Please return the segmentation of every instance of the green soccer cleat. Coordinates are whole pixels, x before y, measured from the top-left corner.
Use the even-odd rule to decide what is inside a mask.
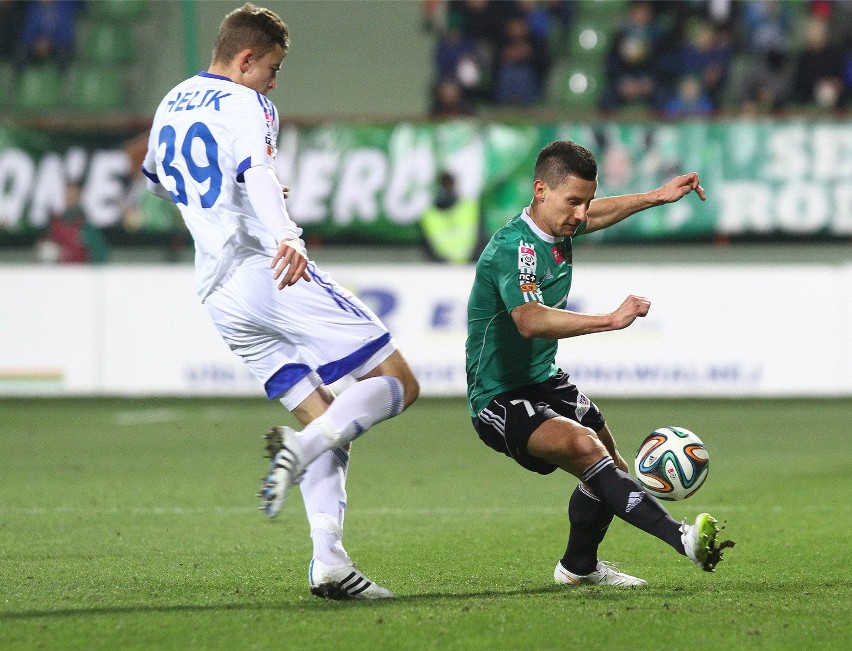
[[[728,547],[733,547],[735,543],[731,541],[718,542],[718,535],[721,530],[716,519],[706,513],[702,513],[697,516],[693,525],[689,525],[684,522],[681,526],[681,540],[687,557],[700,568],[708,572],[713,572],[716,566],[722,559],[722,550]]]

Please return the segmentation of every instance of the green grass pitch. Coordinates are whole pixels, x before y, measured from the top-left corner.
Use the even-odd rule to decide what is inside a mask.
[[[0,400],[0,649],[724,649],[847,649],[852,643],[851,399],[598,401],[628,460],[643,437],[660,425],[682,425],[700,434],[711,453],[710,476],[696,496],[668,507],[677,520],[707,510],[727,523],[723,534],[737,541],[713,575],[701,572],[661,542],[616,520],[600,555],[650,582],[646,589],[554,586],[550,572],[565,548],[567,499],[576,482],[564,473],[534,477],[477,441],[461,400],[422,400],[399,418],[376,427],[355,444],[349,478],[349,509],[344,542],[363,571],[398,594],[396,601],[376,603],[322,601],[309,595],[306,576],[311,541],[297,490],[279,518],[269,522],[259,512],[254,494],[265,471],[261,436],[271,424],[292,422],[278,404],[255,400]]]

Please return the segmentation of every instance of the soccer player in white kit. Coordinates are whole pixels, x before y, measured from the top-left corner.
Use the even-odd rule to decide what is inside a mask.
[[[312,533],[313,555],[309,568],[309,586],[316,596],[344,599],[392,598],[393,593],[368,579],[352,562],[341,542],[346,499],[345,483],[351,442],[373,425],[398,414],[416,399],[420,387],[384,325],[361,301],[338,285],[307,258],[300,230],[289,218],[282,189],[274,170],[279,115],[266,93],[276,88],[276,75],[289,46],[289,28],[273,11],[247,4],[225,16],[215,44],[210,68],[169,90],[155,113],[143,169],[152,191],[175,201],[194,239],[196,290],[224,340],[263,384],[269,399],[278,399],[304,426],[301,432],[277,426],[266,436],[272,463],[261,490],[261,509],[272,518],[282,509],[290,487],[299,483]],[[327,385],[347,375],[359,380],[336,397]]]

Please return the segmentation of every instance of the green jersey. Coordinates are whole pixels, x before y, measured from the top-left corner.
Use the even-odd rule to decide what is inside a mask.
[[[479,258],[468,304],[468,333],[466,344],[467,395],[471,416],[476,416],[496,395],[512,389],[545,381],[557,373],[555,362],[558,340],[522,337],[511,315],[513,309],[527,302],[536,301],[553,308],[564,308],[571,287],[572,273],[572,251],[570,238],[555,238],[545,233],[533,222],[526,209],[495,233]]]

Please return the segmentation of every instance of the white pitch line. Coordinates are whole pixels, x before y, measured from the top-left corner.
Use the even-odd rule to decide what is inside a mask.
[[[162,409],[150,409],[119,411],[114,414],[114,420],[117,425],[122,426],[127,426],[145,424],[154,424],[172,422],[183,418],[184,411],[179,409],[160,408]]]

